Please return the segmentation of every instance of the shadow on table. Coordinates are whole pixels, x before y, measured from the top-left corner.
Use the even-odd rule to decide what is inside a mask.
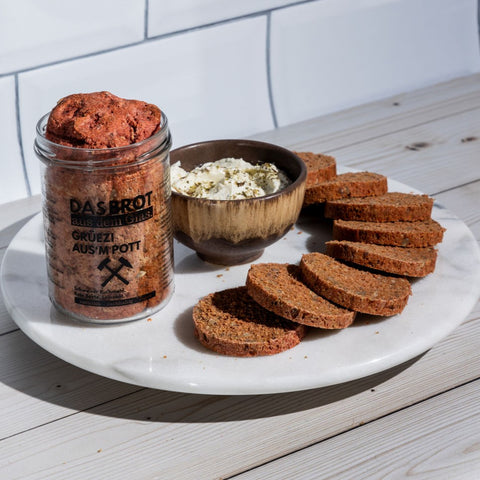
[[[418,358],[384,372],[357,380],[333,386],[314,389],[305,391],[275,394],[230,396],[214,395],[182,394],[147,389],[137,393],[142,405],[148,404],[148,407],[136,412],[132,411],[127,417],[132,420],[156,422],[187,423],[198,423],[231,422],[280,416],[319,408],[365,392],[369,395],[375,395],[378,386],[400,373],[418,360]],[[100,415],[115,416],[113,404],[107,406],[101,406],[90,409],[90,413]],[[134,407],[134,401],[131,406]]]
[[[377,387],[407,369],[417,361],[421,356],[383,372],[343,384],[304,391],[276,394],[230,396],[177,393],[134,386],[92,374],[58,359],[34,343],[19,330],[3,337],[10,337],[10,341],[4,342],[2,357],[8,358],[9,368],[0,368],[0,382],[24,394],[49,403],[78,412],[137,421],[171,423],[199,423],[230,422],[279,416],[319,408],[361,394],[378,395]],[[71,413],[62,412],[53,420]],[[28,405],[23,397],[21,404]],[[363,398],[362,403],[370,400]]]

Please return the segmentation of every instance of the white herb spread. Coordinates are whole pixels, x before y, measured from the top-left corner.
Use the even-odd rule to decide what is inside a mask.
[[[184,170],[178,162],[171,166],[171,181],[173,190],[182,194],[195,197],[221,200],[242,199],[262,196],[277,192],[291,183],[286,174],[277,168],[274,164],[268,163],[253,165],[241,159],[231,158],[225,158],[220,160],[203,164],[188,172]]]

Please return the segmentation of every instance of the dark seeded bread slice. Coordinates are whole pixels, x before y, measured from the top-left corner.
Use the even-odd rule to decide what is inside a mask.
[[[385,176],[371,172],[350,172],[338,175],[336,177],[324,182],[315,184],[307,187],[304,200],[304,205],[309,205],[337,199],[358,197],[377,196],[387,193],[387,179]]]
[[[326,202],[325,209],[325,218],[378,222],[413,221],[420,221],[430,219],[433,203],[433,199],[426,195],[412,194],[396,192],[389,192],[381,196],[360,198],[350,198],[330,201]]]
[[[432,219],[416,222],[367,222],[355,221],[335,220],[333,224],[333,239],[338,240],[345,240],[383,245],[406,247],[423,247],[434,246],[442,241],[445,229],[439,223]]]
[[[334,157],[326,155],[309,152],[293,152],[303,160],[307,168],[307,175],[306,186],[313,185],[330,179],[336,176],[336,161]]]
[[[291,322],[272,313],[260,306],[248,295],[246,287],[243,286],[209,294],[200,300],[193,308],[194,334],[204,346],[220,354],[244,357],[249,357],[275,354],[291,348],[298,344],[305,334],[307,327]]]
[[[248,292],[255,301],[265,308],[283,317],[302,324],[325,329],[340,329],[349,326],[355,318],[355,312],[344,309],[333,304],[316,294],[300,281],[300,268],[296,265],[269,263],[265,264],[252,264],[248,272],[246,284]]]
[[[390,316],[401,312],[406,305],[411,291],[410,283],[404,278],[375,274],[348,266],[326,255],[319,253],[309,253],[302,256],[300,266],[304,282],[317,293],[333,302],[351,310],[376,315]]]
[[[423,277],[434,271],[437,255],[436,251],[433,247],[419,248],[407,248],[391,246],[384,246],[357,242],[343,241],[333,241],[326,242],[326,254],[334,258],[360,265],[377,270],[390,273],[414,277]]]

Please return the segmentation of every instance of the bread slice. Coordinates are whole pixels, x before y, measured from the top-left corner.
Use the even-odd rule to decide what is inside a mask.
[[[246,287],[242,286],[213,293],[203,297],[193,308],[194,334],[204,346],[220,354],[244,357],[249,357],[275,354],[291,348],[298,344],[305,335],[308,328],[280,317],[258,305],[248,294]]]
[[[381,271],[395,274],[416,277],[423,277],[434,271],[437,257],[437,253],[435,249],[431,247],[419,248],[407,248],[392,246],[384,246],[357,242],[343,241],[333,241],[326,242],[326,254],[334,258]]]
[[[386,193],[388,188],[387,183],[387,179],[385,176],[371,172],[348,172],[337,176],[327,181],[315,184],[307,187],[305,192],[304,205],[309,205],[337,199],[359,197],[376,196],[381,195]]]
[[[421,194],[414,194],[395,192],[388,192],[381,196],[360,198],[351,198],[329,201],[325,204],[325,218],[366,221],[379,222],[412,221],[420,221],[430,219],[433,203],[433,199],[427,195]]]
[[[314,185],[321,182],[328,180],[336,176],[336,161],[334,157],[322,154],[318,154],[310,152],[293,152],[303,160],[307,168],[307,175],[306,186]]]
[[[248,272],[246,284],[248,292],[255,301],[265,308],[283,317],[302,324],[325,329],[340,329],[349,326],[355,318],[355,312],[344,309],[333,304],[316,294],[300,281],[301,272],[297,265],[268,263],[264,264],[252,264]]]
[[[355,221],[335,220],[333,224],[333,239],[338,240],[345,240],[383,245],[406,247],[423,247],[434,246],[442,241],[445,229],[439,223],[432,219],[415,222],[367,222]]]
[[[407,304],[411,290],[410,283],[404,278],[375,274],[348,266],[328,256],[320,253],[309,253],[302,256],[300,266],[304,282],[318,294],[339,305],[351,310],[376,315],[390,316],[401,312]]]

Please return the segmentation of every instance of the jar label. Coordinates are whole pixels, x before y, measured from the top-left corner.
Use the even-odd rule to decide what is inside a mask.
[[[49,278],[53,287],[53,300],[67,311],[92,319],[120,319],[132,317],[160,303],[168,297],[173,287],[173,253],[171,223],[169,182],[158,162],[153,169],[156,176],[136,172],[129,177],[112,181],[106,176],[95,176],[95,183],[74,172],[62,172],[64,185],[67,181],[72,186],[68,196],[64,188],[60,189],[51,181],[45,190],[44,210]],[[51,177],[57,179],[60,173],[56,172]]]

